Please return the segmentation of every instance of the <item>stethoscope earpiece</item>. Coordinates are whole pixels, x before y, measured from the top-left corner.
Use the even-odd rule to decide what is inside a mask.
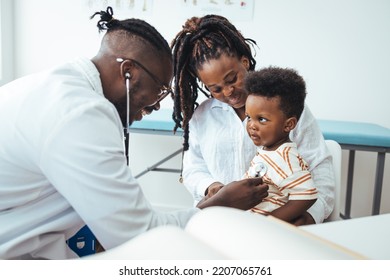
[[[125,77],[126,95],[126,109],[127,107],[126,114],[126,127],[124,128],[125,138],[125,154],[126,152],[127,165],[129,165],[129,129],[130,123],[129,119],[130,109],[130,80],[131,76],[129,72],[125,73]]]

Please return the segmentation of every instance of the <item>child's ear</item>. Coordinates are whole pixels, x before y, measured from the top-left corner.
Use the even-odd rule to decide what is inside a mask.
[[[285,122],[285,124],[284,131],[288,133],[296,127],[297,121],[298,121],[296,117],[292,117],[288,118]]]

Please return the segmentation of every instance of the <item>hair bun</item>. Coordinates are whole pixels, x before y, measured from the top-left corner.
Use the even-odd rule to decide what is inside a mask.
[[[183,31],[186,33],[196,33],[198,31],[201,20],[199,17],[193,17],[189,19],[188,19],[183,27]]]
[[[90,18],[91,19],[95,17],[96,15],[100,15],[100,19],[97,24],[99,31],[106,30],[107,30],[112,26],[110,26],[113,20],[115,20],[113,16],[113,11],[112,7],[108,6],[106,10],[107,11],[102,11],[94,13]]]

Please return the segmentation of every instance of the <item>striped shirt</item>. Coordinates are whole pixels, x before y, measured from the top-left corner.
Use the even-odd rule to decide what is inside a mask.
[[[266,170],[263,180],[269,187],[268,196],[258,205],[250,210],[254,212],[264,214],[268,214],[274,210],[287,203],[288,200],[312,200],[317,198],[317,190],[315,187],[306,163],[299,154],[295,143],[290,142],[282,144],[276,151],[265,151],[262,147],[258,147],[255,157],[251,161],[250,167],[245,174],[245,178],[254,177],[254,170],[257,164],[262,164],[265,166]]]

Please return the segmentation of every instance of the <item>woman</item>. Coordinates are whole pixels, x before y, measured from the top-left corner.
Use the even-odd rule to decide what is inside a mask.
[[[256,45],[255,41],[245,38],[225,17],[214,15],[208,15],[200,18],[196,17],[187,20],[183,28],[176,36],[171,45],[174,57],[174,75],[175,79],[174,102],[174,112],[173,117],[177,127],[184,128],[184,139],[183,182],[196,201],[207,200],[207,194],[213,194],[222,188],[226,184],[242,177],[247,169],[251,159],[255,153],[256,147],[246,133],[245,103],[248,95],[244,88],[244,79],[248,72],[255,69],[256,62],[251,51],[251,45]],[[296,128],[290,133],[291,140],[297,143],[299,151],[308,164],[318,191],[318,198],[315,204],[303,215],[293,222],[297,225],[316,223],[320,223],[330,215],[334,204],[334,183],[331,159],[320,130],[315,119],[306,105]],[[197,101],[199,91],[203,92],[209,99],[198,106]],[[203,84],[203,89],[199,83]]]

